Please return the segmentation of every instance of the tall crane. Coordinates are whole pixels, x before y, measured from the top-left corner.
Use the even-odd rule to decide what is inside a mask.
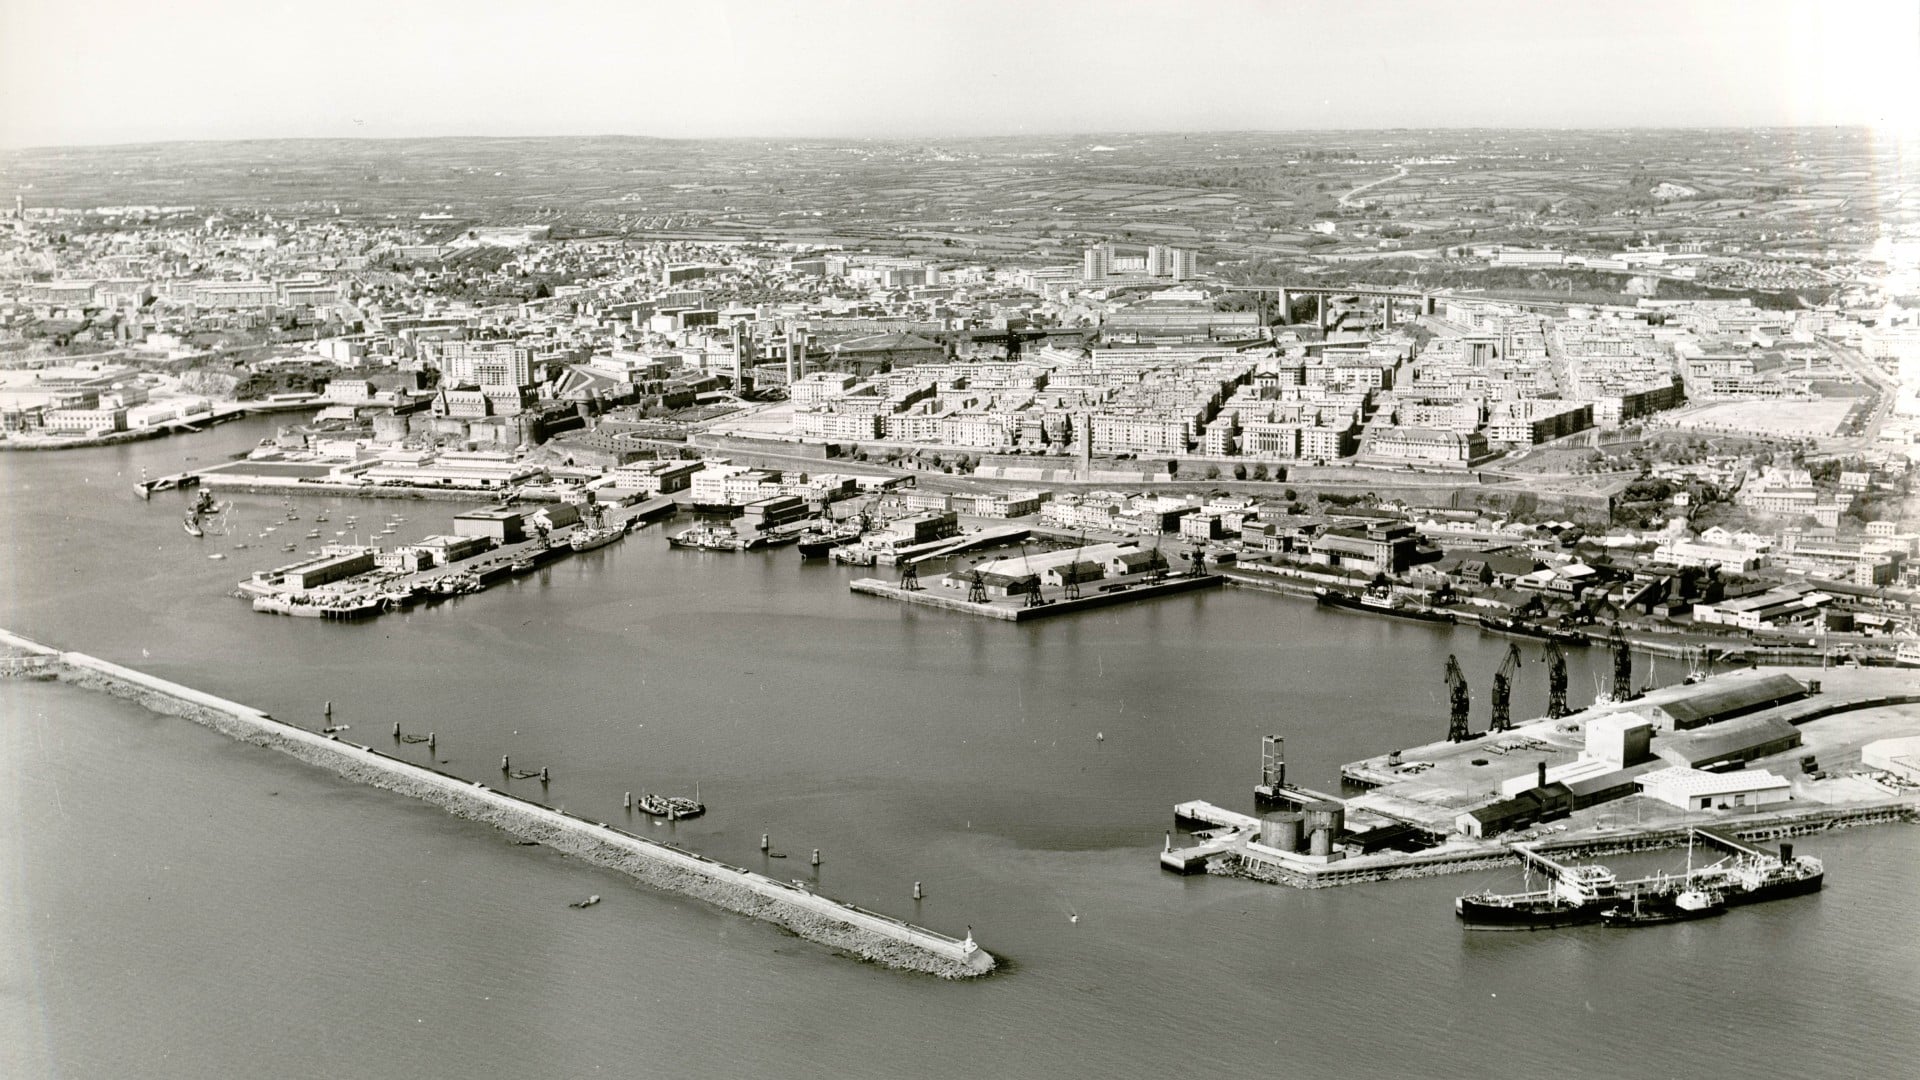
[[[1568,715],[1567,694],[1568,679],[1565,656],[1557,641],[1549,639],[1546,645],[1546,662],[1548,666],[1548,718],[1557,719]]]
[[[1465,742],[1471,737],[1469,726],[1470,690],[1456,657],[1450,653],[1446,663],[1446,679],[1450,694],[1450,724],[1448,734],[1448,742]]]
[[[1632,659],[1630,647],[1618,621],[1612,624],[1609,639],[1609,644],[1612,655],[1613,668],[1612,695],[1614,702],[1625,702],[1634,696],[1632,684]]]
[[[1071,561],[1065,565],[1063,575],[1064,589],[1063,598],[1069,600],[1077,600],[1081,598],[1080,564],[1079,555],[1084,546],[1085,532],[1083,528],[1078,536]]]
[[[1490,732],[1503,732],[1511,729],[1510,708],[1510,696],[1513,676],[1524,660],[1517,644],[1510,643],[1505,658],[1494,675],[1492,692]]]

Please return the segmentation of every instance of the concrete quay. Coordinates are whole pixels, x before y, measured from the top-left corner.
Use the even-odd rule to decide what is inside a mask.
[[[315,561],[312,557],[258,574],[237,584],[237,595],[255,600],[255,611],[353,620],[374,617],[418,600],[455,595],[438,591],[442,582],[465,583],[458,594],[478,593],[516,575],[516,566],[537,567],[577,554],[567,541],[583,526],[566,526],[546,541],[531,539],[504,545],[465,559],[410,572],[372,572],[305,590],[276,581],[278,577]],[[629,530],[672,515],[678,508],[674,500],[664,497],[608,512],[607,524]]]
[[[345,778],[427,801],[458,817],[484,822],[508,833],[626,874],[652,887],[701,899],[724,909],[776,924],[799,936],[883,966],[957,980],[990,974],[997,960],[968,937],[958,939],[599,822],[593,821],[424,766],[274,719],[264,712],[77,652],[65,652],[0,629],[0,647],[16,653],[7,666],[40,678],[51,672],[63,682],[138,702],[153,711],[185,718],[242,741],[275,749]]]
[[[1502,732],[1480,732],[1461,742],[1437,742],[1345,764],[1342,781],[1366,791],[1351,798],[1312,797],[1317,804],[1338,806],[1344,821],[1331,844],[1303,850],[1298,813],[1255,818],[1198,802],[1175,806],[1176,825],[1205,827],[1190,846],[1162,851],[1159,863],[1175,873],[1211,873],[1308,888],[1459,872],[1511,864],[1510,844],[1521,840],[1541,851],[1583,856],[1683,846],[1692,828],[1709,825],[1746,841],[1778,839],[1844,827],[1920,821],[1920,787],[1863,763],[1868,745],[1920,732],[1920,701],[1909,672],[1853,667],[1828,670],[1790,694],[1781,669],[1730,672],[1704,681],[1655,689],[1624,702],[1607,702],[1559,719],[1539,719]],[[1755,783],[1783,791],[1779,799],[1719,802],[1712,808],[1633,788],[1638,777],[1683,764],[1704,775],[1760,775]],[[1660,724],[1625,766],[1594,757],[1587,739],[1599,718],[1625,712],[1639,725]],[[1536,814],[1511,797],[1516,779],[1548,792],[1535,776],[1592,763],[1577,801],[1570,786]],[[1655,718],[1675,713],[1701,720],[1686,728]],[[1313,811],[1294,798],[1287,809]]]
[[[1143,581],[1111,592],[1090,591],[1078,599],[1051,599],[1041,606],[1028,607],[1020,597],[977,603],[933,589],[904,589],[896,584],[872,578],[855,579],[849,582],[849,590],[855,593],[899,601],[908,604],[1012,622],[1023,622],[1191,591],[1219,588],[1225,579],[1213,573],[1195,577],[1170,577],[1158,582]]]

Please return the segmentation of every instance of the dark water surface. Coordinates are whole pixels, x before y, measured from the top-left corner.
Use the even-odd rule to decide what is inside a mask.
[[[652,833],[955,934],[970,926],[1011,970],[981,983],[949,984],[863,966],[754,922],[659,893],[387,793],[358,788],[183,722],[58,686],[1,682],[0,1075],[88,1077],[416,1076],[1123,1076],[1172,1073],[1367,1076],[1898,1076],[1920,1058],[1919,833],[1904,827],[1844,832],[1802,842],[1830,867],[1824,894],[1664,929],[1469,936],[1453,922],[1451,897],[1502,875],[1465,876],[1310,892],[1161,874],[1154,859],[1175,802],[1197,796],[1248,809],[1262,732],[1286,734],[1292,778],[1333,789],[1340,762],[1444,733],[1443,660],[1455,652],[1475,683],[1477,725],[1507,639],[1338,612],[1233,589],[1019,627],[917,610],[847,593],[848,568],[802,565],[793,551],[721,556],[670,551],[658,527],[480,595],[352,626],[257,615],[228,593],[249,571],[291,560],[280,540],[407,516],[386,544],[447,530],[458,503],[301,499],[301,520],[278,526],[280,499],[239,496],[232,535],[195,541],[179,528],[181,495],[135,500],[132,480],[222,458],[272,430],[252,420],[186,439],[49,455],[0,454],[0,625],[317,725],[326,700],[359,740],[388,747],[391,723],[437,734],[442,768],[495,784],[500,756],[553,771],[548,802],[619,822],[623,790],[701,791],[709,815]],[[1515,688],[1516,716],[1544,710],[1544,665],[1529,663]],[[1575,702],[1590,698],[1605,657],[1595,649],[1571,657]],[[763,858],[761,833],[790,858]]]

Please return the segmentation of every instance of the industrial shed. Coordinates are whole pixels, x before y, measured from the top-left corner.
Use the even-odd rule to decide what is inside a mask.
[[[1688,730],[1749,714],[1764,709],[1799,700],[1807,696],[1808,688],[1797,680],[1784,674],[1774,674],[1701,691],[1680,699],[1648,707],[1657,725],[1673,730]]]
[[[1803,744],[1800,730],[1785,721],[1774,717],[1747,717],[1716,724],[1707,729],[1685,734],[1671,734],[1659,740],[1655,749],[1656,756],[1670,764],[1700,769],[1712,769],[1735,765],[1792,749]]]

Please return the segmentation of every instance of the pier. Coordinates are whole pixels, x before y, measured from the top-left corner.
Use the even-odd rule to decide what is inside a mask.
[[[1142,575],[1138,581],[1107,582],[1097,586],[1089,584],[1089,591],[1077,598],[1048,597],[1041,604],[1029,604],[1020,596],[968,600],[951,589],[905,588],[897,584],[870,578],[855,579],[849,582],[850,592],[898,601],[915,606],[932,608],[1012,622],[1022,622],[1182,593],[1219,588],[1224,580],[1216,574],[1204,574],[1196,577],[1168,577],[1155,582]]]
[[[324,545],[323,554],[255,574],[237,585],[238,595],[251,599],[256,612],[345,620],[367,619],[411,604],[420,599],[477,593],[508,579],[577,553],[568,542],[580,526],[566,526],[549,537],[517,541],[448,563],[410,571],[367,571],[307,589],[288,583],[288,576],[335,559],[381,550],[375,547],[348,545]],[[674,500],[663,497],[607,513],[607,524],[629,530],[653,520],[669,516],[678,510]]]
[[[264,712],[77,652],[65,652],[0,629],[0,644],[37,661],[35,670],[55,672],[61,681],[135,701],[155,712],[183,717],[242,741],[275,749],[344,778],[429,802],[458,817],[484,822],[508,833],[620,872],[653,887],[690,896],[782,927],[799,936],[881,965],[954,979],[979,977],[995,969],[996,959],[968,936],[956,938],[905,922],[609,825],[487,787],[472,781],[273,718]]]

